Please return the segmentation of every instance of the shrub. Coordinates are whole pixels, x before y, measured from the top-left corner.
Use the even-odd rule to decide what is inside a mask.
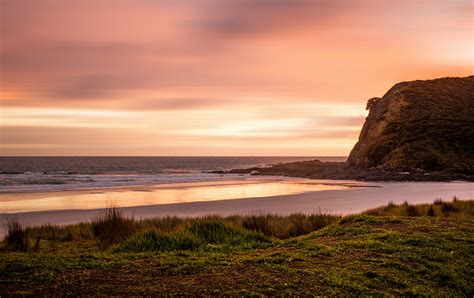
[[[114,207],[112,208],[108,208],[98,214],[97,217],[92,220],[92,229],[95,237],[98,239],[101,246],[105,247],[122,242],[128,238],[137,231],[137,226],[133,217],[128,217],[124,215],[122,211]]]
[[[375,107],[377,103],[382,99],[378,97],[372,97],[374,98],[370,98],[367,102],[366,106],[366,110],[369,110]]]
[[[7,233],[4,239],[7,245],[7,249],[12,251],[16,251],[25,252],[29,250],[29,246],[28,227],[16,219],[8,219],[6,225]]]

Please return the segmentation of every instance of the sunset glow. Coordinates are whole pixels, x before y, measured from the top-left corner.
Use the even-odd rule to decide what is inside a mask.
[[[474,47],[473,2],[469,0],[386,0],[222,0],[135,1],[77,0],[0,0],[0,99],[0,155],[271,155],[346,156],[356,141],[366,113],[365,104],[368,98],[382,95],[394,84],[401,81],[451,76],[465,76],[474,74]]]

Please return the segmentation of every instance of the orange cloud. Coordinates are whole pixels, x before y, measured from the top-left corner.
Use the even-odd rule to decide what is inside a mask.
[[[382,0],[236,0],[222,1],[206,0],[186,1],[117,0],[112,4],[105,0],[38,1],[34,0],[2,0],[0,32],[1,36],[0,52],[1,140],[3,147],[1,154],[89,154],[100,147],[104,154],[208,154],[211,145],[219,155],[248,154],[254,155],[285,154],[323,155],[332,152],[348,154],[363,119],[366,98],[381,95],[397,81],[448,76],[465,76],[473,73],[473,1],[415,0],[388,1]],[[81,144],[69,142],[69,134],[49,133],[52,128],[74,130],[74,140],[82,139]],[[33,136],[26,131],[36,123],[41,126]],[[20,143],[10,138],[20,131],[24,137]],[[114,146],[98,145],[98,140],[107,140]],[[129,145],[117,145],[125,139]]]

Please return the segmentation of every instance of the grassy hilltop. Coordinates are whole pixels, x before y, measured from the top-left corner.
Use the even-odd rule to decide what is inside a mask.
[[[432,80],[404,82],[396,84],[381,98],[373,98],[368,101],[367,107],[370,111],[359,137],[359,141],[354,147],[348,159],[348,164],[352,166],[365,167],[380,167],[392,169],[403,169],[407,170],[420,169],[428,171],[450,171],[474,173],[474,76],[462,78],[444,78]]]
[[[210,217],[194,219],[166,218],[140,221],[124,217],[117,209],[109,209],[89,223],[61,227],[49,226],[28,228],[14,221],[10,222],[9,233],[1,245],[0,262],[0,295],[15,294],[38,295],[156,295],[160,294],[249,295],[257,294],[336,295],[346,294],[357,295],[427,295],[472,296],[474,292],[474,201],[459,201],[445,202],[437,200],[434,204],[416,205],[389,205],[352,216],[312,215],[275,216],[271,215],[220,217]]]

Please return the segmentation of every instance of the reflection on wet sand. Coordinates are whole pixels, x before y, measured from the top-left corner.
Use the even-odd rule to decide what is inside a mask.
[[[53,210],[92,209],[104,208],[108,206],[125,207],[149,205],[224,200],[243,198],[253,198],[297,194],[318,191],[347,189],[355,185],[362,186],[364,184],[330,183],[308,183],[307,179],[283,179],[267,180],[227,181],[223,183],[209,182],[162,185],[151,187],[139,187],[124,189],[111,189],[100,192],[94,191],[69,191],[42,193],[16,194],[0,194],[0,213],[6,213]]]

